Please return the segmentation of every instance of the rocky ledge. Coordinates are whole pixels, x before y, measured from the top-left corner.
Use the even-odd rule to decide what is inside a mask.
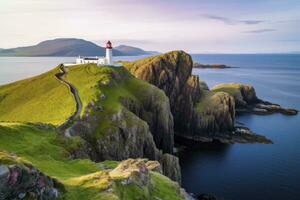
[[[246,107],[242,108],[237,108],[236,111],[238,113],[251,113],[261,115],[266,115],[276,113],[280,113],[286,115],[297,115],[298,111],[296,109],[288,108],[284,108],[279,105],[280,104],[275,104],[267,101],[259,100],[258,103],[247,105]]]
[[[257,97],[256,94],[255,90],[253,86],[247,84],[235,83],[223,83],[217,85],[213,87],[212,91],[221,91],[226,92],[233,96],[235,100],[236,108],[236,112],[239,113],[250,113],[264,115],[276,113],[281,113],[285,115],[295,115],[299,112],[297,110],[290,108],[284,108],[277,104],[262,100]]]
[[[195,62],[194,64],[193,62],[193,68],[203,69],[207,68],[214,69],[222,69],[233,68],[233,67],[222,64],[203,64]]]
[[[124,161],[123,161],[115,168],[108,173],[111,180],[114,180],[115,184],[118,188],[126,187],[131,185],[131,187],[136,186],[150,193],[146,196],[139,196],[139,194],[135,194],[135,199],[156,199],[158,200],[163,198],[152,193],[154,186],[155,188],[155,183],[153,179],[156,179],[156,181],[162,178],[161,173],[162,175],[162,169],[158,161],[149,161],[146,159],[129,159]],[[177,182],[172,182],[170,179],[166,180],[169,184],[168,187],[172,187],[177,194],[179,199],[191,200],[195,199],[189,195]]]
[[[273,142],[269,139],[264,136],[255,133],[246,127],[240,126],[236,126],[233,131],[228,132],[216,133],[210,135],[204,136],[206,135],[184,135],[180,134],[176,135],[176,142],[184,146],[197,145],[200,143],[209,143],[216,142],[224,144],[245,143],[255,143],[272,144]]]

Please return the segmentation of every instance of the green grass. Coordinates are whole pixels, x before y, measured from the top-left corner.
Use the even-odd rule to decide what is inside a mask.
[[[234,96],[239,93],[240,93],[240,92],[242,85],[243,84],[237,83],[221,83],[223,84],[219,84],[213,87],[212,90],[216,92],[225,92],[233,96]]]
[[[177,184],[166,177],[151,171],[151,186],[140,187],[134,184],[122,185],[119,179],[113,179],[109,176],[108,171],[100,169],[98,165],[104,165],[110,168],[115,168],[119,162],[113,161],[105,161],[97,164],[89,160],[79,159],[72,160],[68,158],[69,154],[67,145],[76,145],[79,141],[63,141],[69,139],[62,139],[52,130],[48,130],[40,129],[31,124],[9,123],[0,123],[0,164],[13,164],[26,163],[34,166],[44,173],[56,179],[64,185],[66,191],[63,198],[72,200],[79,199],[85,200],[93,199],[98,200],[122,199],[126,200],[143,199],[153,200],[155,196],[165,200],[176,200],[182,199],[179,195],[179,188]],[[113,192],[105,192],[109,187],[113,188]]]
[[[196,110],[199,112],[203,112],[204,110],[212,105],[212,101],[216,92],[206,90],[202,90],[202,92],[201,97],[199,101],[196,105]]]
[[[164,200],[167,199],[177,200],[181,200],[182,198],[178,193],[180,192],[178,184],[175,182],[170,183],[170,180],[166,177],[160,174],[155,172],[151,172],[150,174],[152,181],[152,194],[151,192],[152,199],[156,199],[154,198],[157,197]]]
[[[26,79],[9,84],[0,86],[0,121],[11,122],[36,122],[49,123],[54,125],[58,125],[64,122],[75,110],[75,101],[67,86],[56,79],[54,75],[60,70],[56,68],[48,72],[35,77]]]
[[[77,88],[84,108],[81,114],[87,111],[85,108],[92,101],[95,105],[99,105],[104,108],[102,112],[93,111],[100,119],[95,131],[93,137],[97,138],[108,131],[106,130],[115,126],[114,122],[111,119],[112,115],[117,113],[123,106],[120,100],[122,98],[127,98],[135,101],[137,104],[145,101],[150,94],[155,91],[161,97],[165,94],[160,90],[144,81],[138,79],[134,77],[123,67],[107,67],[109,66],[99,67],[94,64],[87,64],[69,67],[67,75],[65,78]],[[105,98],[99,101],[100,94],[104,94]]]
[[[115,168],[119,163],[115,161],[105,161],[101,163],[95,163],[86,159],[77,159],[73,160],[69,159],[70,153],[85,141],[78,137],[66,138],[60,136],[52,129],[41,129],[30,123],[11,123],[8,121],[41,122],[57,125],[61,123],[71,115],[75,109],[75,102],[67,87],[54,78],[54,74],[58,72],[58,67],[44,74],[0,87],[0,119],[7,122],[0,123],[0,163],[5,164],[11,164],[21,162],[29,163],[37,168],[44,173],[60,181],[65,186],[66,192],[63,199],[105,199],[137,199],[139,197],[151,200],[156,196],[166,200],[180,199],[177,185],[169,179],[161,175],[151,175],[151,185],[142,189],[135,185],[131,185],[124,186],[117,180],[112,180],[104,168]],[[137,79],[130,75],[125,68],[103,67],[98,67],[95,65],[82,65],[69,68],[67,76],[64,78],[72,83],[78,90],[84,109],[90,101],[102,105],[105,111],[90,111],[102,117],[97,128],[97,133],[106,133],[105,128],[114,128],[114,123],[111,119],[111,115],[124,108],[120,101],[121,97],[129,98],[138,103],[145,101],[152,92],[158,92],[158,97],[165,95],[162,91],[147,83]],[[99,97],[102,92],[105,96],[105,99],[99,101]],[[108,187],[112,187],[114,192],[106,192]],[[14,153],[17,157],[12,158],[7,155]],[[31,90],[36,92],[30,93]],[[129,121],[132,119],[125,119]]]
[[[50,130],[42,130],[32,125],[15,123],[0,123],[0,152],[7,152],[17,154],[19,160],[25,161],[30,163],[41,171],[50,176],[55,178],[61,182],[66,186],[67,194],[75,197],[69,199],[76,199],[76,195],[89,195],[94,192],[89,189],[82,188],[80,185],[73,184],[70,180],[92,173],[99,171],[97,165],[89,160],[80,159],[72,160],[68,159],[69,153],[67,150],[66,143],[60,139],[54,131]],[[4,157],[0,160],[5,160]]]
[[[107,69],[109,72],[109,69],[105,67],[102,68],[98,67],[94,64],[87,64],[83,65],[78,65],[70,67],[67,69],[67,73],[64,79],[69,81],[70,82],[75,86],[78,91],[82,105],[83,108],[81,114],[82,115],[85,111],[86,106],[91,102],[95,102],[98,98],[101,92],[98,88],[98,83],[104,80],[108,80],[107,73]]]

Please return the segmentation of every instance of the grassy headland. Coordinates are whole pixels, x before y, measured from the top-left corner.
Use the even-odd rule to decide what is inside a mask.
[[[71,152],[86,141],[77,136],[66,138],[60,135],[51,127],[36,125],[36,122],[48,123],[56,126],[64,122],[75,110],[75,103],[72,95],[66,85],[54,77],[60,70],[56,68],[48,72],[38,76],[6,85],[0,87],[0,121],[0,146],[0,164],[7,164],[28,163],[47,175],[57,180],[63,184],[66,190],[62,198],[67,199],[147,199],[151,200],[156,198],[170,200],[183,199],[179,185],[168,178],[156,172],[150,172],[150,182],[145,186],[141,187],[135,183],[124,185],[121,179],[114,179],[109,175],[109,171],[116,166],[119,162],[106,160],[100,163],[95,163],[88,159],[70,159]],[[100,67],[92,65],[81,65],[69,68],[67,74],[64,78],[73,84],[77,89],[83,105],[82,114],[87,111],[87,107],[91,102],[100,103],[103,108],[101,112],[91,110],[102,118],[96,130],[105,131],[105,127],[114,127],[110,115],[122,108],[121,97],[129,97],[137,102],[141,101],[148,97],[144,94],[158,91],[160,95],[164,95],[162,91],[158,90],[153,86],[132,76],[124,68]]]
[[[0,86],[0,121],[21,122],[38,122],[47,123],[55,125],[58,125],[64,122],[75,110],[75,101],[67,86],[56,79],[55,74],[59,72],[59,68],[54,68],[54,69],[44,74],[5,85]]]

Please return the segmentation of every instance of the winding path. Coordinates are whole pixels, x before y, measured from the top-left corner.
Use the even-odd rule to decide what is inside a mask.
[[[68,136],[70,136],[67,128],[70,123],[71,122],[75,119],[80,117],[80,115],[82,108],[82,104],[79,96],[78,93],[77,89],[69,82],[63,79],[63,76],[67,73],[64,65],[62,64],[61,63],[59,67],[60,71],[60,72],[56,74],[55,75],[58,80],[67,85],[75,100],[76,104],[76,111],[62,124],[58,127],[58,129],[63,130],[67,129],[66,130],[65,135]]]

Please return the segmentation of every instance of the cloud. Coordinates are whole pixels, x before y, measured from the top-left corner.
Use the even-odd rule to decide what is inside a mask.
[[[220,21],[226,24],[231,25],[236,25],[241,24],[252,25],[259,24],[265,22],[262,20],[240,20],[224,17],[215,15],[205,14],[201,14],[199,15],[203,18],[215,20]]]
[[[275,29],[256,29],[258,30],[245,31],[241,33],[245,33],[256,34],[268,32],[273,32],[277,30]]]
[[[275,23],[300,23],[300,19],[291,19],[287,20],[283,20],[275,21]]]

